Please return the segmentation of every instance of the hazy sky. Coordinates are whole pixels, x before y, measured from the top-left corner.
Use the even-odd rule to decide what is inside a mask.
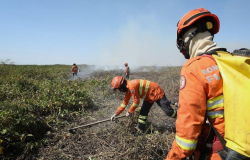
[[[220,47],[224,47],[231,51],[238,48],[250,48],[250,29],[249,25],[250,13],[249,9],[250,5],[250,0],[142,0],[0,0],[0,60],[4,61],[9,59],[16,64],[65,64],[70,65],[73,63],[80,64],[103,65],[122,65],[127,62],[131,65],[135,65],[180,66],[186,61],[179,51],[176,46],[176,25],[180,18],[189,11],[196,8],[203,7],[215,14],[219,17],[221,25],[219,33],[215,36],[214,40]]]

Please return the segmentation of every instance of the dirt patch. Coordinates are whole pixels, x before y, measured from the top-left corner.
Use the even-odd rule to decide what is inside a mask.
[[[67,129],[77,126],[109,118],[115,111],[122,101],[123,94],[107,92],[108,95],[113,95],[111,97],[105,96],[104,91],[100,93],[95,90],[96,98],[93,106],[86,107],[84,113],[77,115],[67,115],[65,119],[65,125],[58,126],[58,130],[50,131],[45,135],[47,143],[30,154],[20,158],[20,159],[59,160],[81,159],[85,160],[139,160],[152,160],[165,159],[169,150],[170,150],[175,134],[175,119],[167,117],[157,104],[154,104],[149,114],[147,129],[145,133],[139,133],[135,127],[138,123],[138,119],[139,113],[138,109],[131,117],[125,117],[116,122],[109,121],[85,128],[78,128],[75,133],[70,133]],[[135,72],[131,73],[131,79],[147,79],[159,83],[164,90],[167,97],[170,100],[178,101],[179,81],[179,75],[180,67],[173,68],[164,68],[159,71],[141,72]],[[91,74],[91,76],[97,79],[109,76],[122,75],[121,70],[116,72],[96,72]],[[87,82],[92,79],[84,77]],[[128,106],[133,103],[131,99]],[[122,114],[126,114],[125,110]],[[107,87],[110,88],[109,84]]]

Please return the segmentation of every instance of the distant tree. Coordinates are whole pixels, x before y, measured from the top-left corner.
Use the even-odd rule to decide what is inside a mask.
[[[12,60],[8,59],[4,61],[2,60],[1,59],[0,64],[13,64],[15,63],[10,61]]]

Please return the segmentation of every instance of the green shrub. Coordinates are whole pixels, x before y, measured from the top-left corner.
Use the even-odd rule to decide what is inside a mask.
[[[19,154],[32,148],[38,146],[43,143],[43,135],[49,130],[54,130],[58,129],[57,124],[61,123],[61,119],[65,118],[65,113],[72,112],[80,112],[84,106],[88,106],[92,104],[87,95],[86,89],[84,89],[85,84],[81,81],[70,81],[70,66],[63,65],[45,66],[22,66],[2,64],[0,68],[0,137],[3,141],[1,145],[3,146],[5,152],[12,152],[12,154]]]

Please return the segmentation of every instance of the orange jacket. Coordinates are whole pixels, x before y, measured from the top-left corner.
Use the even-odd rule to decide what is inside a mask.
[[[131,96],[132,96],[133,100],[133,104],[131,106],[129,110],[130,113],[134,113],[135,110],[138,106],[140,102],[140,98],[145,98],[145,101],[147,101],[151,103],[155,102],[163,97],[164,93],[164,90],[156,83],[151,81],[139,79],[134,79],[136,80],[129,80],[127,81],[127,85],[128,91],[127,91],[122,104],[120,105],[115,113],[115,114],[119,115],[124,110],[127,105],[129,101]]]
[[[71,71],[72,69],[72,73],[77,73],[78,71],[78,67],[73,65]]]
[[[208,125],[205,121],[205,115],[207,114],[209,120],[222,136],[224,136],[224,118],[223,93],[223,83],[218,67],[216,63],[211,57],[207,56],[199,56],[190,59],[186,62],[182,68],[181,73],[180,87],[179,98],[179,106],[176,123],[176,136],[174,142],[173,140],[172,148],[168,154],[166,160],[179,159],[190,156],[194,153],[196,159],[198,159],[201,148],[197,146],[199,146],[200,141],[198,141],[198,137],[206,137],[208,133],[209,129]],[[215,160],[220,160],[218,153],[210,153],[210,159]]]
[[[125,73],[126,75],[130,73],[130,70],[128,66],[126,66],[125,71]]]

